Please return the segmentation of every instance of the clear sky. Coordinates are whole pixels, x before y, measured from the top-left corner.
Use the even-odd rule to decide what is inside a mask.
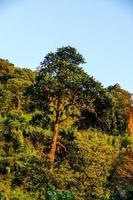
[[[106,86],[118,83],[125,89],[133,93],[133,5],[132,0],[0,0],[0,57],[8,60],[12,62],[17,66],[22,67],[28,67],[35,69],[43,59],[46,54],[51,51],[55,51],[59,47],[70,45],[74,47],[84,56],[87,63],[84,67],[85,71],[92,75]]]

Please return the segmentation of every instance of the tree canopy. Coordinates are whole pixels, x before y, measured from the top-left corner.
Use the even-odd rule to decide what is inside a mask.
[[[91,113],[98,113],[97,109],[99,105],[104,109],[106,109],[110,106],[112,106],[111,98],[105,93],[107,93],[99,82],[94,80],[94,78],[85,73],[83,69],[80,65],[85,62],[83,56],[78,53],[77,50],[69,46],[68,47],[64,47],[57,49],[56,53],[51,53],[47,54],[40,66],[39,72],[34,85],[33,86],[33,91],[32,96],[34,96],[35,101],[37,101],[42,107],[47,108],[48,112],[52,113],[53,119],[53,136],[51,148],[49,155],[50,161],[54,162],[59,132],[61,128],[63,122],[64,122],[69,118],[79,118],[81,114],[80,113],[81,110],[85,110]]]

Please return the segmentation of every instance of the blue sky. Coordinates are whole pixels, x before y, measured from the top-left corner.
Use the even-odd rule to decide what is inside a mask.
[[[133,7],[132,0],[56,0],[0,0],[0,57],[11,61],[17,66],[24,67],[28,67],[35,69],[43,59],[46,54],[51,51],[55,51],[59,47],[70,45],[74,47],[84,56],[87,63],[84,66],[85,71],[89,74],[94,76],[98,80],[103,83],[104,86],[112,85],[118,82],[125,90],[126,88],[129,92],[133,92],[133,19]]]

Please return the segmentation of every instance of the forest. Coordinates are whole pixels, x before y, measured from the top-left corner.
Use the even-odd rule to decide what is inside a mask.
[[[73,47],[69,46],[65,46],[47,54],[42,60],[36,70],[17,67],[9,61],[4,59],[0,59],[0,199],[3,200],[133,200],[133,142],[131,138],[131,132],[128,126],[131,103],[130,93],[122,88],[118,83],[105,87],[101,83],[84,71],[85,58]]]

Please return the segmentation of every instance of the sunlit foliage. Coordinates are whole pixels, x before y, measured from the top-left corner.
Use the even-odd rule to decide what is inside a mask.
[[[133,145],[128,130],[128,123],[131,99],[129,93],[121,88],[118,84],[104,88],[101,83],[97,81],[83,70],[82,66],[85,61],[82,55],[74,48],[68,46],[57,49],[56,52],[47,54],[37,70],[33,71],[29,69],[16,67],[7,60],[0,59],[0,200],[82,200],[131,200],[133,196]]]

